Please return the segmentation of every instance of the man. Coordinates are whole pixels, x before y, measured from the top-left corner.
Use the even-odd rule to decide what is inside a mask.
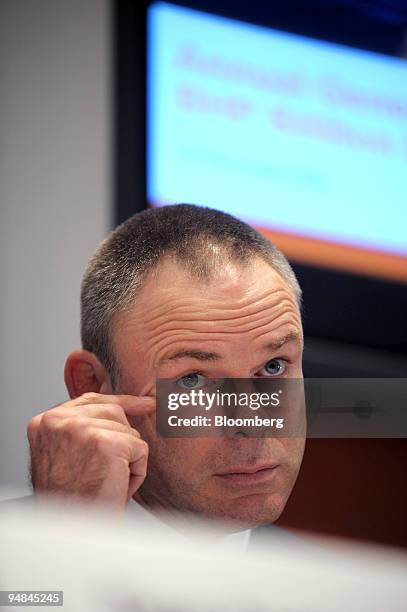
[[[151,514],[160,510],[170,515],[187,514],[226,523],[230,532],[245,530],[274,522],[280,516],[295,482],[304,452],[304,438],[249,437],[245,436],[198,438],[161,438],[156,436],[155,396],[157,378],[170,378],[186,383],[188,388],[199,387],[206,378],[301,377],[303,340],[300,311],[301,292],[293,272],[283,254],[251,227],[227,214],[207,208],[183,204],[142,211],[117,228],[102,242],[89,264],[82,283],[81,304],[82,349],[70,353],[65,364],[65,380],[71,400],[33,417],[28,424],[33,489],[38,497],[52,495],[106,505],[121,513],[129,504]]]

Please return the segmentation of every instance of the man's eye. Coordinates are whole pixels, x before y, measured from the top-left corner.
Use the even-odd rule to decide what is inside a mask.
[[[277,376],[282,374],[285,370],[287,364],[285,360],[277,358],[274,358],[268,362],[260,372],[261,376]]]
[[[176,384],[186,389],[193,389],[201,387],[205,385],[206,379],[205,377],[197,373],[192,373],[187,375],[186,375],[176,381]]]

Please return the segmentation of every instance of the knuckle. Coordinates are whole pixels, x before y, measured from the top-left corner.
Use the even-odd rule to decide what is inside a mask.
[[[34,439],[38,430],[40,418],[38,415],[32,418],[31,418],[27,424],[27,436],[29,441],[32,442]]]
[[[63,429],[71,435],[77,437],[83,433],[86,433],[86,428],[84,427],[83,420],[79,417],[74,417],[67,419],[63,425]]]
[[[33,416],[28,422],[27,425],[27,430],[31,432],[35,432],[35,431],[38,427],[41,418],[41,414]]]
[[[148,443],[141,439],[137,440],[135,442],[140,450],[141,450],[142,454],[147,456],[149,452],[149,448]]]
[[[86,432],[88,438],[92,443],[95,448],[99,449],[107,442],[105,441],[112,442],[112,432],[102,429],[95,429],[89,428]]]
[[[49,430],[53,428],[55,424],[56,420],[56,418],[52,411],[47,411],[43,413],[42,412],[41,419],[39,425],[41,429]]]
[[[107,413],[113,420],[122,419],[124,415],[124,412],[122,408],[119,404],[110,403],[104,405],[104,408]]]
[[[100,400],[100,394],[99,394],[95,392],[87,392],[83,394],[82,393],[81,398],[88,402],[96,402]]]

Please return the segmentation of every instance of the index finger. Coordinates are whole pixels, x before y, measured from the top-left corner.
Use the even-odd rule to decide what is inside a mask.
[[[125,413],[131,415],[135,416],[139,415],[148,414],[154,412],[156,408],[156,398],[149,396],[120,395],[112,395],[106,397],[110,397],[112,402],[119,403],[122,407]]]
[[[91,397],[84,399],[88,399],[89,403],[112,404],[117,404],[121,406],[126,414],[134,416],[148,414],[154,412],[156,408],[156,398],[149,396],[140,396],[119,394],[114,395],[91,393]]]

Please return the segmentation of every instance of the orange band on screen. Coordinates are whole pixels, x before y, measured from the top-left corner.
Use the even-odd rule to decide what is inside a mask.
[[[254,226],[256,230],[263,234],[282,250],[287,257],[299,263],[309,264],[314,266],[332,268],[345,271],[402,282],[407,282],[407,257],[391,254],[381,251],[373,250],[316,239],[268,229],[258,226]]]

